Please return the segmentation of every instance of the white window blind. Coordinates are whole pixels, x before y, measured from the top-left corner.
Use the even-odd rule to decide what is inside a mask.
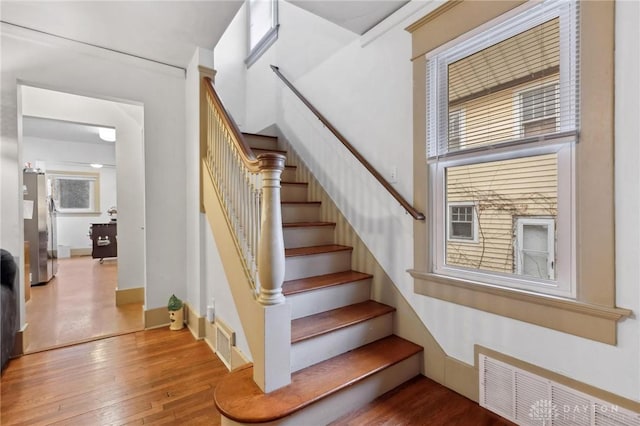
[[[427,88],[428,92],[428,157],[433,158],[454,153],[525,142],[554,139],[575,133],[578,126],[577,119],[578,76],[577,63],[577,2],[547,1],[507,20],[487,37],[473,37],[445,51],[428,56]],[[457,119],[458,111],[464,110],[464,123]],[[464,140],[459,139],[464,133]]]

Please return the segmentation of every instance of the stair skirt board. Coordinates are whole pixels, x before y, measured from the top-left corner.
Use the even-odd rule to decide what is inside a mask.
[[[325,425],[362,406],[394,388],[420,374],[420,368],[422,360],[422,351],[406,359],[376,373],[314,403],[295,413],[276,421],[253,424],[264,426],[278,426]],[[222,416],[221,426],[238,426],[242,424]]]
[[[370,299],[371,278],[367,279],[334,286],[320,288],[318,289],[294,294],[286,296],[292,307],[292,320],[357,303],[366,301]]]
[[[335,224],[323,225],[299,227],[283,227],[283,236],[285,248],[296,248],[317,245],[328,245],[334,243],[334,234]]]
[[[282,219],[283,223],[302,222],[315,222],[320,220],[320,211],[321,203],[283,203],[281,207],[282,211]]]
[[[391,335],[393,331],[393,326],[392,311],[387,314],[370,319],[337,330],[297,342],[292,344],[291,355],[291,369],[292,373],[359,347]]]
[[[287,257],[285,261],[285,281],[321,275],[350,270],[351,268],[351,249],[331,252],[300,256]]]

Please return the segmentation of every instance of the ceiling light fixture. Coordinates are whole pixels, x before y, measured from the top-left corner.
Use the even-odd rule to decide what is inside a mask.
[[[90,166],[94,168],[98,169],[103,167],[103,164],[95,163],[91,163]]]
[[[99,128],[99,137],[103,140],[109,142],[115,142],[116,140],[116,130],[113,128]]]

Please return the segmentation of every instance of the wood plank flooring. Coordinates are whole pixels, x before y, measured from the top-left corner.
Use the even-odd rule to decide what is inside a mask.
[[[220,424],[220,416],[214,405],[214,389],[220,381],[229,375],[226,368],[204,341],[195,341],[188,330],[174,331],[162,328],[128,334],[28,355],[11,360],[0,381],[0,422],[3,426],[16,425],[152,425],[170,424],[215,426]],[[506,426],[510,423],[490,413],[471,401],[425,378],[420,376],[352,414],[337,421],[333,425],[392,425],[396,426],[433,425]]]
[[[59,259],[58,275],[45,285],[31,287],[31,299],[26,304],[26,320],[28,324],[28,340],[27,353],[91,340],[97,338],[142,330],[143,326],[143,312],[141,303],[131,304],[115,307],[115,290],[117,286],[117,259],[105,259],[103,264],[88,256]]]
[[[10,361],[1,381],[0,424],[5,425],[122,425],[165,424],[219,425],[220,419],[213,402],[213,391],[217,382],[227,374],[227,369],[204,342],[194,340],[189,330],[173,331],[163,328],[134,333],[28,355]]]

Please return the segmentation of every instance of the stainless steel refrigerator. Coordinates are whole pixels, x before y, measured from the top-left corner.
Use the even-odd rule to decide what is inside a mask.
[[[24,239],[30,243],[30,259],[31,285],[45,284],[53,278],[57,272],[56,210],[53,200],[48,196],[46,176],[42,171],[35,169],[25,169],[23,173],[24,193]]]

